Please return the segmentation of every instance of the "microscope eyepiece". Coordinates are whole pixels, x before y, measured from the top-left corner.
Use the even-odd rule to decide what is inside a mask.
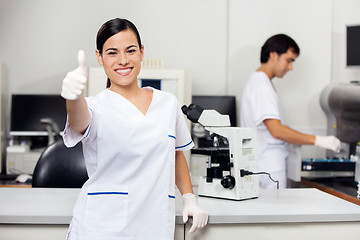
[[[194,104],[190,104],[188,107],[185,105],[182,106],[182,111],[187,117],[191,122],[197,123],[199,118],[202,113],[204,109],[199,106]]]

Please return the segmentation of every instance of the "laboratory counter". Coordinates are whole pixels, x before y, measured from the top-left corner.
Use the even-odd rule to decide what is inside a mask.
[[[360,206],[360,199],[357,198],[358,194],[358,184],[355,182],[353,177],[345,178],[347,177],[334,177],[330,178],[301,178],[300,184],[296,187],[305,187],[316,188],[320,190],[338,197],[356,204]]]
[[[319,236],[323,239],[358,239],[360,235],[360,207],[352,203],[313,188],[298,188],[294,189],[274,190],[261,190],[258,199],[236,201],[199,197],[198,202],[201,207],[209,212],[209,224],[205,229],[190,235],[184,232],[188,230],[191,225],[183,226],[181,213],[182,207],[181,196],[177,195],[177,203],[175,239],[204,239],[209,240],[222,238],[231,239],[249,238],[254,239],[288,239],[290,235],[292,239],[314,239],[315,236]],[[51,240],[65,239],[67,228],[70,222],[74,205],[79,193],[79,189],[19,188],[0,188],[0,233],[1,239],[13,240],[22,239],[32,240],[53,239]]]

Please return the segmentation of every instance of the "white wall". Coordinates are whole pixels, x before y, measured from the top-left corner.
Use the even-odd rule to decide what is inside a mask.
[[[360,79],[360,70],[345,68],[345,24],[360,24],[360,2],[356,0],[291,0],[184,0],[180,1],[172,0],[109,0],[105,1],[87,0],[67,0],[59,1],[37,0],[0,0],[0,59],[7,69],[10,93],[60,93],[61,82],[66,72],[76,67],[76,56],[78,49],[84,48],[90,68],[98,66],[94,53],[96,32],[106,20],[116,17],[128,18],[138,26],[145,48],[145,58],[163,58],[165,68],[186,69],[192,72],[193,94],[236,95],[240,102],[242,88],[249,74],[259,66],[260,47],[269,36],[281,32],[288,34],[297,41],[301,49],[301,54],[294,65],[294,70],[281,79],[275,80],[281,102],[286,123],[296,129],[312,133],[325,133],[326,118],[319,105],[319,96],[322,89],[331,82],[345,82],[355,79]]]
[[[95,39],[97,31],[103,22],[115,17],[123,17],[132,20],[140,31],[145,49],[145,58],[164,58],[164,67],[186,69],[191,70],[194,84],[194,93],[200,93],[204,90],[203,86],[208,85],[205,90],[210,94],[224,94],[225,82],[218,80],[224,78],[225,74],[226,43],[224,38],[226,26],[225,17],[226,1],[208,0],[184,0],[180,1],[172,0],[134,0],[130,1],[118,0],[97,1],[93,0],[82,0],[74,1],[70,0],[58,1],[36,0],[0,0],[0,59],[6,64],[9,69],[10,91],[16,93],[41,93],[45,92],[58,93],[61,88],[61,82],[66,72],[76,67],[76,58],[78,49],[83,48],[87,56],[88,64],[93,67],[98,66],[95,56]]]

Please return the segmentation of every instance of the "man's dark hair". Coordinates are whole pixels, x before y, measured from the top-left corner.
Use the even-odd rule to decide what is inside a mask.
[[[286,53],[289,49],[298,56],[300,55],[300,49],[296,42],[290,37],[284,34],[278,34],[269,38],[264,44],[261,49],[261,58],[260,56],[261,63],[266,63],[268,60],[271,52],[275,52],[279,55]]]

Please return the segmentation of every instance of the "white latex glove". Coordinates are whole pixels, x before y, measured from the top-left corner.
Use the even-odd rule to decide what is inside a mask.
[[[316,136],[315,141],[315,146],[327,149],[329,149],[335,152],[340,152],[341,146],[340,140],[334,136]]]
[[[66,76],[63,80],[61,95],[64,98],[70,100],[74,100],[79,98],[84,93],[87,80],[87,69],[84,51],[80,50],[78,53],[78,61],[79,67],[74,70],[70,72],[68,72]]]
[[[208,213],[202,209],[197,205],[197,200],[195,195],[191,193],[187,193],[183,195],[183,200],[184,208],[182,213],[183,215],[183,221],[185,224],[188,220],[188,217],[191,216],[193,217],[193,223],[188,233],[192,233],[203,227],[207,224],[208,220]]]

